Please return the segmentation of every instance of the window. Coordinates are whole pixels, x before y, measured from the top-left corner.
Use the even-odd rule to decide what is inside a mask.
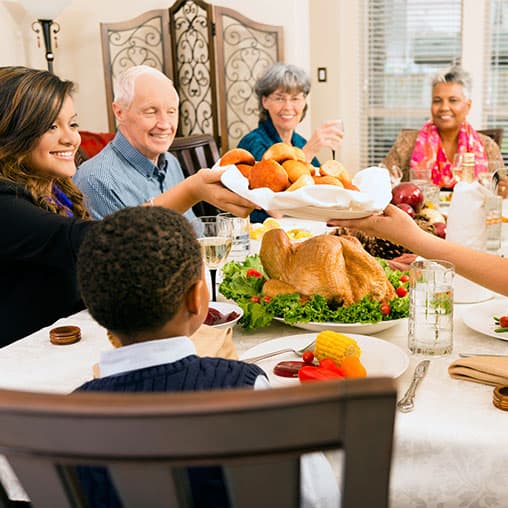
[[[362,106],[362,139],[368,141],[363,143],[362,166],[379,163],[387,153],[401,129],[406,128],[419,129],[428,118],[430,103],[430,78],[437,72],[455,63],[460,63],[462,6],[461,0],[368,0],[364,0],[365,56],[365,69],[367,89]]]
[[[484,101],[484,125],[489,128],[500,127],[504,129],[502,150],[506,165],[508,161],[508,0],[491,0],[489,12],[487,19],[488,26],[486,32],[487,36],[486,53],[486,81]]]

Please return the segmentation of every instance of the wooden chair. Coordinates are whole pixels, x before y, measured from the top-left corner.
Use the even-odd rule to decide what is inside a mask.
[[[212,135],[206,134],[202,135],[195,135],[175,138],[169,150],[179,161],[186,177],[192,175],[202,168],[211,168],[220,157],[217,145]],[[209,215],[215,215],[220,211],[212,205],[204,202],[200,202],[192,208],[197,216]]]
[[[476,131],[487,136],[491,138],[496,142],[499,147],[502,145],[504,129],[502,128],[492,128],[488,129],[483,129]]]
[[[232,507],[246,508],[263,506],[300,507],[300,455],[309,452],[342,448],[345,453],[341,499],[343,507],[387,507],[396,391],[393,378],[368,378],[354,380],[311,383],[287,388],[254,391],[241,389],[209,392],[149,393],[75,393],[68,395],[34,393],[0,390],[0,453],[6,456],[35,507],[80,507],[80,489],[73,473],[75,464],[89,464],[108,467],[117,491],[126,507],[191,506],[182,476],[182,467],[219,465],[223,467]]]

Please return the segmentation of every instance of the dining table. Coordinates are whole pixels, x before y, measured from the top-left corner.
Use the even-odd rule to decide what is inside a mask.
[[[475,311],[477,303],[454,304],[453,352],[444,356],[426,357],[408,351],[408,318],[400,319],[390,328],[368,335],[399,347],[408,358],[408,368],[396,378],[399,399],[409,386],[416,365],[424,358],[431,358],[428,372],[417,388],[414,411],[404,413],[396,410],[393,453],[390,483],[390,507],[395,508],[475,508],[508,507],[508,443],[506,438],[508,430],[508,413],[493,406],[493,386],[451,378],[447,368],[462,352],[475,353],[508,354],[508,342],[482,333],[465,324],[464,318]],[[92,368],[99,360],[100,352],[113,347],[104,330],[85,310],[57,322],[7,346],[0,349],[0,388],[61,393],[68,393],[92,377]],[[305,330],[274,320],[268,327],[245,331],[239,323],[233,327],[233,339],[236,350],[240,357],[254,347],[275,339],[310,333]],[[81,328],[81,340],[73,344],[58,347],[49,341],[49,330],[54,326],[75,325]],[[4,459],[0,463],[0,477],[11,499],[27,499],[21,486]],[[508,315],[508,298],[490,293],[488,301],[495,303],[505,301]],[[500,256],[508,252],[508,245],[505,241]],[[335,471],[340,475],[340,464],[334,464]],[[368,489],[368,477],[364,485]]]

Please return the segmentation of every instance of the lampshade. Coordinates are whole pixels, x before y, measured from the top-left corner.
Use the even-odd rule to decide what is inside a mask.
[[[17,0],[23,6],[28,13],[32,15],[36,19],[44,19],[51,20],[55,19],[66,6],[73,0]]]

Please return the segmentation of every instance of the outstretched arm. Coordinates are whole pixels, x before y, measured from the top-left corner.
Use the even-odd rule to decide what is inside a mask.
[[[226,210],[240,217],[247,217],[256,205],[229,190],[222,185],[220,178],[223,171],[219,170],[201,169],[196,173],[182,181],[182,182],[153,199],[154,206],[161,206],[173,209],[181,213],[185,212],[195,204],[201,201],[207,202],[222,210]],[[146,206],[152,203],[145,203]]]
[[[408,214],[392,205],[388,206],[381,215],[373,215],[364,219],[344,220],[333,219],[327,222],[329,226],[341,226],[359,230],[371,235],[383,238],[397,244],[402,245],[420,256],[430,259],[440,259],[448,261],[455,265],[455,271],[461,275],[491,290],[508,296],[508,259],[468,248],[442,239],[424,231],[414,222]]]

